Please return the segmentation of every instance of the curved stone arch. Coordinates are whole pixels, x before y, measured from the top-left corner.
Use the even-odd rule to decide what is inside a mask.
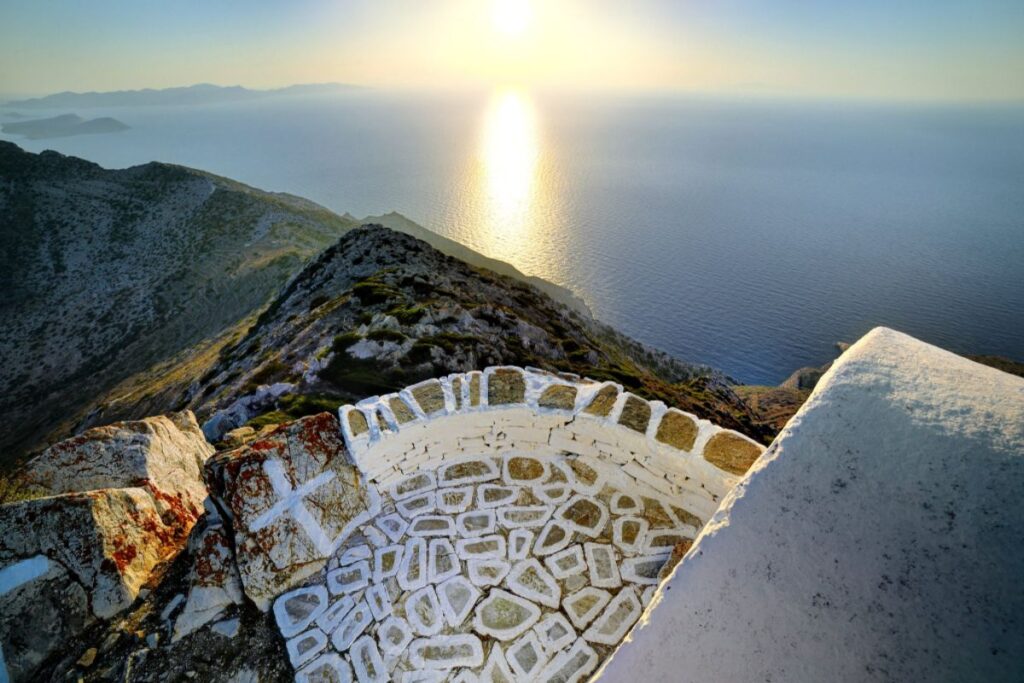
[[[706,521],[717,508],[720,501],[765,448],[745,436],[656,401],[648,401],[625,390],[621,385],[529,368],[494,366],[487,369],[426,380],[391,394],[371,397],[338,410],[342,432],[352,462],[373,482],[384,488],[419,470],[434,469],[461,456],[501,455],[515,451],[527,451],[540,455],[572,455],[617,465],[630,477],[649,486]]]

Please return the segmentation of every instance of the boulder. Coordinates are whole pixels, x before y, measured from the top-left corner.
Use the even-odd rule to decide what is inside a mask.
[[[160,568],[181,551],[203,508],[206,491],[202,476],[204,463],[212,452],[192,414],[187,412],[96,428],[51,447],[28,463],[19,477],[41,497],[0,506],[0,640],[0,663],[6,663],[6,675],[12,680],[32,680],[34,669],[68,640],[97,619],[110,619],[130,606]]]
[[[150,492],[139,487],[74,493],[14,503],[0,507],[0,527],[5,531],[0,541],[0,646],[12,680],[30,680],[32,670],[52,652],[95,620],[111,618],[130,606],[157,566],[174,556],[184,544],[188,529],[165,524]]]
[[[243,593],[230,542],[229,532],[224,526],[222,520],[215,507],[210,503],[202,522],[194,530],[189,540],[189,553],[192,559],[187,599],[174,624],[172,640],[176,641],[202,627],[221,616],[233,605],[242,605]]]
[[[22,476],[28,485],[56,494],[115,488],[141,487],[150,491],[161,514],[169,515],[190,528],[201,513],[207,493],[203,477],[204,462],[215,451],[204,437],[192,412],[186,411],[136,421],[120,422],[90,430],[52,446],[27,464]]]
[[[379,512],[379,496],[349,461],[347,451],[341,439],[338,417],[324,412],[283,425],[264,437],[237,449],[220,453],[207,463],[207,480],[219,505],[228,517],[233,531],[237,565],[245,594],[261,609],[266,611],[274,597],[322,568],[333,552],[353,530]]]

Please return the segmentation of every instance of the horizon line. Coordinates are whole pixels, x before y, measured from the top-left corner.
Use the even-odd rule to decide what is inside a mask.
[[[954,98],[830,93],[805,93],[756,87],[740,88],[704,89],[680,87],[615,87],[605,88],[593,86],[535,86],[519,83],[466,84],[437,86],[419,85],[379,85],[333,80],[284,83],[270,86],[256,87],[235,83],[225,85],[208,81],[160,87],[145,86],[100,90],[63,90],[28,93],[0,92],[0,107],[16,106],[19,101],[40,99],[60,95],[98,95],[120,93],[157,92],[207,86],[222,89],[240,89],[257,93],[269,93],[304,86],[335,86],[357,90],[372,90],[384,92],[464,94],[486,92],[505,89],[515,89],[545,94],[601,94],[623,96],[686,96],[712,99],[769,100],[799,102],[866,104],[972,106],[1013,106],[1024,105],[1024,96],[1008,97],[970,97]]]

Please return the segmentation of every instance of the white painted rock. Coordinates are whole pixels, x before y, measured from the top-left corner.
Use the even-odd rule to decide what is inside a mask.
[[[260,609],[268,610],[273,598],[320,570],[333,552],[356,527],[368,521],[379,512],[379,494],[367,485],[357,470],[348,464],[336,416],[327,413],[300,419],[238,449],[218,454],[208,465],[209,478],[215,489],[214,494],[231,516],[238,568],[245,593]]]
[[[604,680],[745,681],[1024,681],[1024,630],[1020,626],[1024,598],[1024,380],[978,364],[893,331],[879,327],[848,350],[823,377],[809,400],[723,503],[645,615],[600,674]]]

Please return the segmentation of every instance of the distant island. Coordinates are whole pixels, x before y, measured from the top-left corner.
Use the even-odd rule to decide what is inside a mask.
[[[183,87],[102,92],[63,92],[41,97],[7,102],[5,106],[21,108],[90,108],[132,106],[168,106],[195,105],[256,100],[271,97],[328,94],[354,90],[357,86],[336,83],[300,84],[275,89],[261,90],[250,89],[240,86],[220,86],[206,83]]]
[[[83,135],[121,132],[130,128],[127,124],[113,118],[105,117],[88,120],[74,114],[67,114],[48,118],[1,124],[0,128],[5,133],[22,136],[31,139],[42,139]]]

